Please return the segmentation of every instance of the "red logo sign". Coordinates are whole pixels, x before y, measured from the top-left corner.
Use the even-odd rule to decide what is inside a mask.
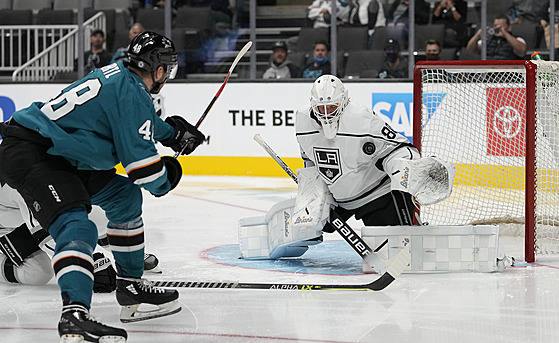
[[[487,154],[494,156],[510,156],[521,157],[525,155],[525,128],[526,110],[525,105],[526,93],[524,88],[487,88],[487,104],[486,108],[487,114]]]

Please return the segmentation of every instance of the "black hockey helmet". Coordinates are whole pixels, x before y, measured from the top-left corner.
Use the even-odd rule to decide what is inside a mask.
[[[130,64],[134,67],[153,73],[158,67],[163,65],[165,67],[169,79],[173,79],[175,76],[178,68],[177,59],[177,53],[173,42],[168,38],[157,33],[148,31],[144,31],[135,37],[131,42],[128,49],[128,53]]]

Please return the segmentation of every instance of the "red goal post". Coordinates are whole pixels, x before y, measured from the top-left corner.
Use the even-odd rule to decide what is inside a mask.
[[[501,228],[519,226],[525,236],[524,257],[527,262],[534,262],[536,254],[559,254],[559,66],[558,62],[532,61],[426,61],[417,63],[414,69],[413,122],[413,142],[425,157],[433,155],[453,163],[458,168],[451,197],[439,204],[423,207],[421,211],[422,220],[434,225],[499,224]]]

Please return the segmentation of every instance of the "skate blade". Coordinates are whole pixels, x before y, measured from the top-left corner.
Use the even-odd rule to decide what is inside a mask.
[[[77,343],[84,342],[85,340],[84,336],[76,334],[68,334],[61,336],[59,343]],[[121,343],[126,342],[126,338],[125,338],[121,336],[104,336],[99,338],[98,342],[101,343]]]
[[[138,309],[140,304],[137,305],[123,306],[121,310],[120,321],[124,323],[127,323],[140,321],[162,317],[174,314],[180,312],[182,308],[178,300],[175,300],[164,304],[158,305],[157,304],[157,308],[153,310],[147,310],[143,311]]]
[[[159,266],[155,266],[154,268],[148,270],[144,269],[144,273],[163,274],[162,273],[162,271]]]

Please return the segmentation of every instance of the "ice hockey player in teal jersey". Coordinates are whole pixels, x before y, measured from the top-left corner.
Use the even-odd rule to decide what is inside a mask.
[[[168,79],[173,79],[177,69],[177,54],[172,40],[153,32],[143,32],[132,40],[128,51],[129,63],[119,62],[94,71],[87,76],[62,90],[60,94],[45,103],[35,102],[28,107],[15,112],[8,122],[0,123],[0,133],[3,138],[0,148],[0,181],[17,190],[26,202],[34,217],[56,242],[52,263],[63,300],[62,314],[58,326],[61,342],[99,341],[102,336],[102,342],[124,342],[127,337],[126,331],[99,323],[89,316],[93,285],[93,251],[97,243],[97,227],[87,217],[92,205],[102,207],[109,221],[107,233],[117,268],[117,301],[122,306],[120,318],[122,322],[138,321],[178,313],[181,309],[176,290],[158,289],[142,278],[144,262],[144,231],[142,217],[142,187],[157,197],[166,194],[177,185],[182,174],[181,166],[175,158],[158,155],[155,141],[188,155],[205,140],[204,135],[180,116],[170,116],[164,121],[157,117],[150,94],[158,94]],[[127,177],[116,174],[115,166],[119,163],[123,164]],[[151,304],[149,311],[139,309],[140,304]]]

